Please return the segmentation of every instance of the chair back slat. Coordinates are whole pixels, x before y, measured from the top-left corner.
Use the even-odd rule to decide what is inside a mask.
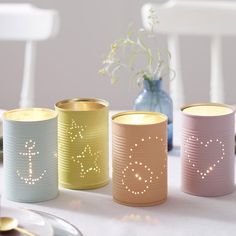
[[[34,68],[35,64],[36,42],[49,39],[57,34],[59,27],[59,15],[57,11],[53,10],[40,9],[33,6],[29,4],[7,4],[3,3],[5,4],[0,4],[0,40],[5,41],[26,41],[25,52],[24,65],[22,85],[20,103],[20,107],[30,107],[34,106]]]
[[[179,36],[184,35],[210,36],[211,40],[211,73],[209,97],[211,102],[224,102],[224,84],[222,64],[222,42],[221,44],[222,37],[229,36],[236,36],[236,27],[233,26],[233,22],[236,22],[236,2],[230,1],[201,1],[171,0],[164,3],[151,3],[145,4],[142,8],[142,16],[143,24],[146,29],[150,29],[149,20],[148,18],[150,7],[156,10],[158,17],[161,23],[154,29],[157,34],[167,34],[169,50],[172,56],[172,60],[171,64],[176,73],[176,77],[170,84],[170,92],[174,102],[175,107],[178,107],[185,102],[184,91],[184,85],[182,77],[182,71],[181,58],[179,44]]]

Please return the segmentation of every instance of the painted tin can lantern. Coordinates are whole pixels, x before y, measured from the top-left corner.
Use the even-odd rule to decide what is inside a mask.
[[[112,117],[112,141],[113,169],[113,197],[116,202],[127,205],[136,206],[143,206],[159,204],[165,201],[167,197],[167,118],[164,114],[151,112],[126,112],[122,113],[118,113]]]
[[[181,149],[182,163],[182,187],[183,191],[194,195],[203,196],[218,196],[227,194],[233,192],[234,188],[234,110],[229,106],[221,104],[209,103],[205,104],[195,104],[182,107],[182,145]]]
[[[57,153],[57,113],[53,110],[37,108],[26,108],[7,111],[3,115],[3,127],[4,171],[4,187],[5,185],[4,193],[7,199],[20,202],[37,202],[49,200],[55,198],[58,194],[58,176]]]
[[[62,187],[73,189],[88,189],[101,187],[109,182],[108,159],[108,103],[105,101],[97,99],[89,99],[74,99],[61,101],[56,104],[56,109],[59,113],[58,122],[59,152],[59,182]]]

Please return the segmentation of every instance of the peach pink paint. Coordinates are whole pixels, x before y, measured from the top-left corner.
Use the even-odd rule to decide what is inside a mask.
[[[160,204],[166,200],[167,196],[167,118],[164,114],[149,112],[125,112],[117,114],[112,117],[112,128],[113,142],[112,146],[113,164],[113,198],[116,202],[127,205],[136,206],[144,206]]]

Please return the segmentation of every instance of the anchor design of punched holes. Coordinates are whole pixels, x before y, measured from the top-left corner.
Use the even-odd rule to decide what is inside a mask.
[[[80,172],[80,176],[81,178],[85,178],[88,173],[93,172],[100,174],[101,170],[98,163],[101,156],[101,151],[92,152],[92,148],[88,143],[84,148],[82,152],[75,156],[71,157],[74,163],[77,163],[80,167],[81,171]],[[73,118],[70,126],[67,131],[67,132],[72,143],[76,141],[76,139],[82,139],[84,138],[83,134],[85,131],[87,127],[86,125],[78,125]],[[85,160],[86,157],[86,162],[88,162],[88,159],[91,159],[90,163],[94,163],[92,165],[88,166],[82,161]]]
[[[27,184],[32,185],[33,185],[38,182],[43,178],[46,173],[46,170],[42,170],[44,171],[38,176],[37,177],[35,176],[34,175],[33,159],[37,158],[38,154],[39,156],[39,151],[36,150],[36,142],[31,139],[27,141],[26,141],[24,146],[25,152],[19,152],[19,156],[24,158],[28,158],[28,167],[26,173],[27,171],[27,176],[26,176],[20,172],[22,171],[18,170],[16,171],[19,178]]]
[[[134,195],[139,195],[147,193],[150,189],[152,184],[159,180],[163,174],[165,174],[167,165],[165,164],[167,160],[165,155],[164,165],[163,163],[162,168],[159,174],[156,174],[145,162],[135,161],[135,155],[134,153],[137,147],[145,145],[147,143],[153,142],[153,144],[156,144],[157,142],[161,143],[163,148],[163,152],[167,153],[167,147],[166,142],[164,142],[163,138],[159,138],[158,136],[153,137],[149,136],[150,137],[144,138],[144,137],[139,140],[139,142],[135,143],[134,146],[129,149],[129,153],[128,157],[130,161],[128,165],[127,164],[121,173],[122,175],[121,184],[124,186],[125,190],[129,192]],[[130,186],[126,183],[126,179],[130,177],[130,176],[138,181],[140,181],[142,188],[141,190]],[[140,172],[145,174],[145,176],[141,175]]]
[[[187,138],[185,143],[184,146],[185,150],[184,151],[187,156],[187,160],[191,167],[198,173],[201,178],[201,179],[205,179],[211,172],[213,172],[216,167],[224,160],[225,156],[225,145],[222,140],[221,140],[218,138],[214,138],[210,139],[206,142],[201,141],[199,137],[193,136],[191,136]],[[202,147],[203,148],[208,148],[209,145],[214,145],[214,143],[217,145],[219,145],[221,149],[221,154],[217,160],[216,158],[216,161],[206,168],[205,172],[201,170],[196,166],[198,165],[191,160],[191,155],[188,153],[187,148],[189,142],[198,142]]]

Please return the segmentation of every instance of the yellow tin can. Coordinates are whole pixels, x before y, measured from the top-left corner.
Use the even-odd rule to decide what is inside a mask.
[[[86,189],[97,188],[106,185],[109,181],[109,170],[108,147],[108,102],[100,99],[80,98],[65,100],[56,103],[55,107],[58,112],[58,141],[59,173],[59,182],[62,187],[73,189]]]

